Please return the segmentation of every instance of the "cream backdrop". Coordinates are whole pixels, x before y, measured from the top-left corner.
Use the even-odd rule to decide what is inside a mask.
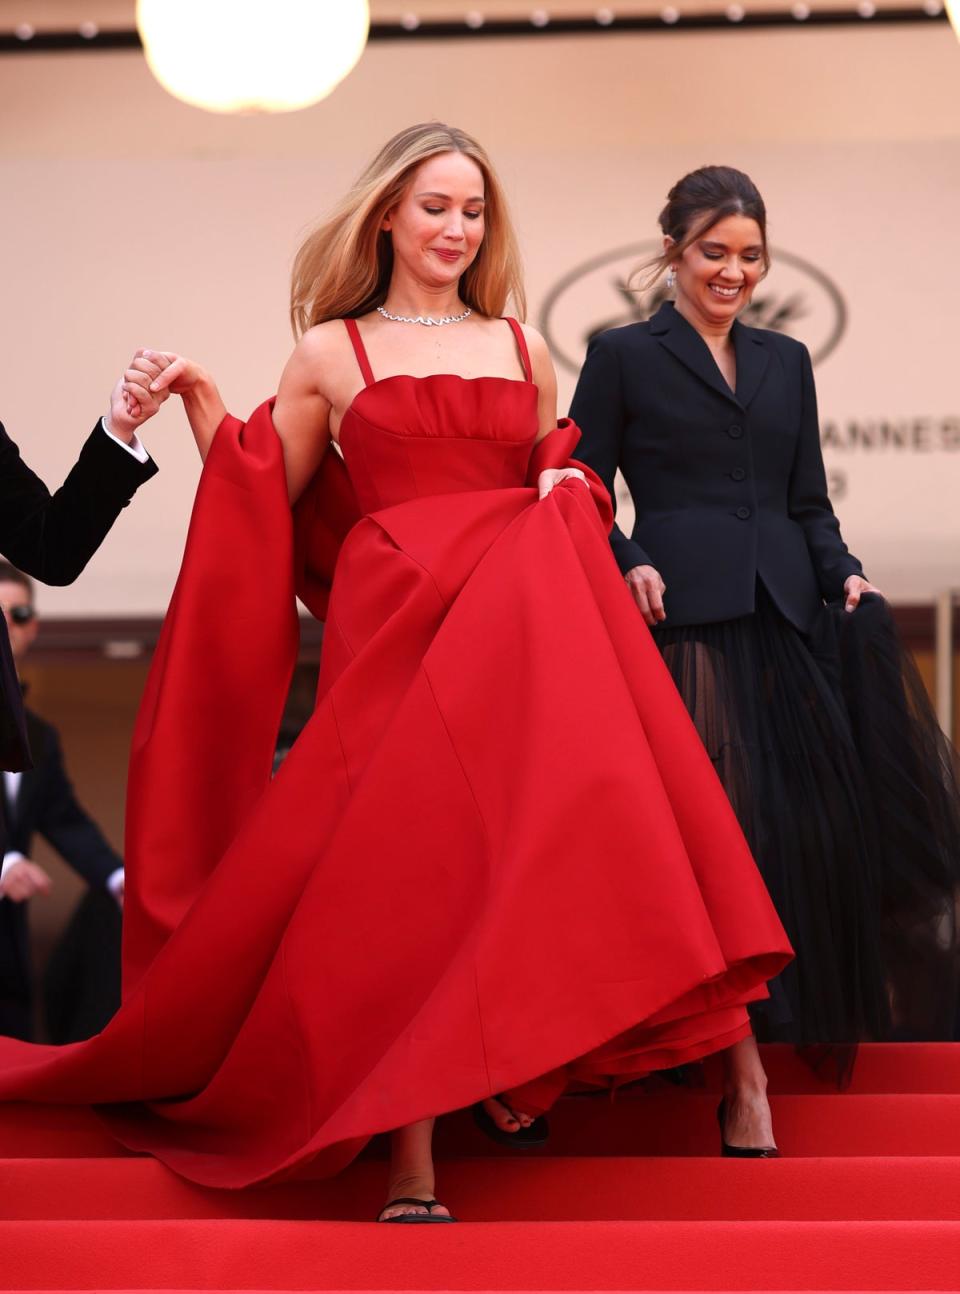
[[[402,124],[437,116],[469,128],[488,144],[511,192],[526,255],[533,323],[558,283],[598,256],[650,240],[666,189],[679,174],[706,161],[726,161],[751,171],[767,197],[774,247],[809,264],[836,289],[848,310],[844,335],[816,369],[829,465],[847,538],[874,577],[900,601],[921,601],[960,579],[960,393],[956,307],[960,294],[960,49],[946,26],[873,28],[373,45],[352,77],[325,104],[289,117],[224,120],[177,104],[155,85],[136,53],[0,57],[0,214],[3,296],[0,414],[30,463],[51,483],[60,479],[104,403],[115,373],[137,344],[176,348],[200,358],[219,377],[228,405],[239,414],[272,391],[291,344],[286,318],[287,274],[298,239],[382,140]],[[163,471],[138,497],[78,585],[42,594],[48,614],[160,614],[175,578],[199,466],[181,414],[172,400],[145,435]],[[551,314],[553,340],[575,359],[588,329],[624,313],[616,279],[637,254],[632,252],[571,285]],[[763,290],[766,309],[802,312],[792,326],[818,349],[837,320],[836,303],[818,279],[790,265],[777,267]],[[561,409],[572,393],[573,375],[561,364]]]

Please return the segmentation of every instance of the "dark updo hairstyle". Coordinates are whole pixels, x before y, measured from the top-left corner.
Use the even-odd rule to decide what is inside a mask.
[[[741,215],[756,221],[761,231],[764,273],[769,272],[770,260],[767,242],[766,209],[759,191],[748,175],[734,168],[723,166],[704,166],[686,175],[673,186],[659,218],[660,230],[674,241],[662,254],[641,268],[650,274],[645,286],[649,287],[663,273],[680,260],[687,248],[718,222],[732,215]]]

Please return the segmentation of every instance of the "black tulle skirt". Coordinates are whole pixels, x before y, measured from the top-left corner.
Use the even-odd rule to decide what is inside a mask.
[[[728,794],[798,956],[754,1012],[757,1037],[806,1044],[885,1039],[950,1039],[957,1036],[960,977],[960,796],[957,757],[937,723],[918,672],[901,644],[886,602],[868,594],[854,613],[826,606],[813,634],[802,635],[780,615],[763,587],[758,585],[756,613],[729,622],[672,628],[667,621],[654,635]]]

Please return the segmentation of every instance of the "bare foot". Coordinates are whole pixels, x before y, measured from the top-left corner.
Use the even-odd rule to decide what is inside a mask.
[[[722,1139],[732,1146],[742,1148],[775,1148],[776,1144],[774,1137],[771,1113],[765,1090],[741,1090],[725,1095],[725,1116]]]
[[[499,1129],[508,1133],[516,1133],[522,1128],[530,1127],[534,1121],[533,1117],[513,1111],[510,1107],[501,1100],[496,1098],[489,1098],[482,1103],[485,1110]]]

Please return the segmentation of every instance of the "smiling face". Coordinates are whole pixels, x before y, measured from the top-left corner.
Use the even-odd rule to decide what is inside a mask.
[[[432,289],[454,286],[476,257],[484,236],[484,178],[480,167],[470,158],[459,152],[448,152],[430,158],[415,170],[401,200],[384,218],[382,228],[391,233],[395,268],[405,269],[417,283]]]
[[[720,327],[730,324],[749,302],[756,286],[765,273],[763,233],[755,219],[741,215],[731,215],[720,220],[692,242],[676,265],[677,308],[683,313]],[[665,247],[672,245],[672,240],[666,239]]]

